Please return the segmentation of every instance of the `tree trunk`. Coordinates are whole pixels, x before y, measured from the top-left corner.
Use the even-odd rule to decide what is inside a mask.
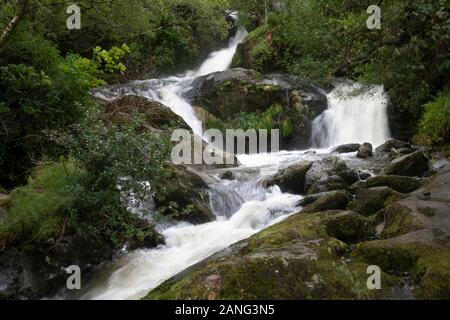
[[[14,7],[15,15],[6,27],[1,33],[0,38],[0,49],[1,49],[14,31],[15,30],[25,14],[26,9],[28,1],[29,0],[14,0]]]

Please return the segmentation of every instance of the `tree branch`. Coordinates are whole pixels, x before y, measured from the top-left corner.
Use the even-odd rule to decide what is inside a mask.
[[[6,27],[1,33],[0,38],[0,49],[1,49],[14,31],[15,30],[25,14],[27,5],[28,4],[28,0],[14,0],[14,16],[7,26]]]

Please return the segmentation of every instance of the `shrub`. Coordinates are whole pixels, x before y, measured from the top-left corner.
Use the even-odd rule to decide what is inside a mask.
[[[0,58],[0,89],[0,139],[2,143],[0,147],[0,183],[8,188],[24,181],[28,171],[46,154],[51,157],[57,159],[62,151],[49,141],[49,133],[53,131],[61,132],[80,119],[86,106],[90,105],[91,100],[88,91],[90,85],[86,75],[70,62],[61,57],[54,46],[40,37],[25,37],[19,36],[12,41],[8,42]]]
[[[421,121],[420,122],[420,135],[428,140],[432,144],[450,143],[450,92],[443,92],[436,97],[433,101],[424,106],[425,110]]]
[[[28,185],[16,189],[11,193],[12,201],[11,207],[5,218],[0,224],[0,247],[21,240],[25,242],[33,242],[44,241],[50,238],[59,236],[63,233],[67,220],[68,212],[68,208],[72,206],[75,200],[75,195],[71,190],[73,186],[79,184],[83,175],[83,171],[78,168],[74,162],[66,162],[68,163],[46,164],[39,166],[28,180]]]

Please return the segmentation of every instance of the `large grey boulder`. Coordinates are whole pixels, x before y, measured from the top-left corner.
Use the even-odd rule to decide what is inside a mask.
[[[419,151],[399,157],[391,161],[391,162],[385,171],[385,174],[390,175],[397,175],[404,176],[419,177],[423,176],[425,172],[429,171],[429,159],[424,152],[419,150]]]
[[[307,173],[314,163],[310,161],[301,161],[282,170],[270,178],[269,178],[263,183],[267,187],[275,185],[279,186],[282,191],[295,194],[304,194],[306,190],[305,189],[305,178]]]
[[[373,146],[369,143],[365,143],[361,145],[358,150],[357,155],[358,158],[362,158],[364,159],[369,158],[373,156]]]
[[[410,149],[413,147],[408,143],[403,141],[395,140],[388,140],[383,144],[377,147],[375,150],[376,153],[387,153],[391,152],[393,148],[396,149],[400,149],[405,148]]]
[[[341,145],[337,147],[332,150],[333,153],[340,153],[338,154],[346,153],[357,152],[361,146],[362,145],[357,143],[355,144],[347,144]]]
[[[337,176],[341,178],[349,185],[351,185],[359,180],[358,172],[354,170],[349,168],[345,161],[335,156],[330,156],[318,161],[315,161],[313,165],[306,175],[305,187],[307,192],[315,184],[319,181],[322,180],[322,181],[328,177],[333,176]]]

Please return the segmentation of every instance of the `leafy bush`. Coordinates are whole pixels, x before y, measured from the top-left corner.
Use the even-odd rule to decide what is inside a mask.
[[[422,106],[433,98],[433,94],[443,89],[450,79],[450,52],[447,47],[450,40],[450,3],[446,1],[431,1],[426,0],[408,1],[383,1],[380,5],[382,12],[382,30],[368,30],[366,24],[368,18],[367,9],[373,3],[369,1],[343,0],[284,0],[281,6],[274,6],[275,1],[266,1],[269,12],[268,24],[261,28],[267,29],[266,34],[270,35],[271,41],[266,41],[266,37],[259,36],[259,41],[247,50],[259,59],[272,60],[271,66],[275,66],[281,72],[294,73],[311,82],[323,85],[331,83],[336,76],[350,78],[370,84],[383,84],[389,93],[394,117],[397,121],[413,127],[422,113]],[[239,9],[244,17],[258,17],[259,25],[265,24],[265,20],[261,21],[264,11],[264,3],[252,6],[253,1],[242,3],[235,1],[234,5]],[[255,67],[264,72],[267,65],[255,62]]]
[[[63,54],[76,53],[86,58],[90,58],[92,49],[98,46],[103,48],[120,47],[123,43],[127,43],[133,52],[125,58],[124,64],[133,75],[166,73],[182,71],[197,64],[211,49],[217,47],[228,34],[229,26],[226,22],[224,13],[228,6],[228,0],[121,0],[107,1],[85,0],[80,4],[82,11],[82,29],[75,32],[64,29],[67,17],[65,11],[67,4],[52,0],[41,0],[42,5],[37,4],[35,12],[30,13],[28,24],[31,28],[44,34],[60,48]]]
[[[106,123],[102,118],[101,109],[95,109],[90,112],[85,120],[73,128],[72,134],[62,139],[61,143],[69,146],[72,156],[81,162],[91,180],[89,184],[92,190],[115,189],[120,178],[131,178],[122,181],[124,189],[133,189],[134,192],[139,193],[142,181],[150,181],[153,191],[164,174],[164,163],[170,159],[171,143],[168,137],[162,137],[157,134],[145,129],[145,120],[138,114],[132,114],[133,120],[123,126],[112,123]],[[143,190],[145,196],[148,190]]]
[[[432,102],[428,103],[424,106],[425,111],[419,126],[420,130],[420,135],[426,139],[429,144],[433,144],[450,143],[450,92],[443,92],[435,98]]]
[[[71,237],[76,236],[81,237],[88,243],[99,245],[105,250],[109,248],[120,249],[128,239],[134,241],[152,240],[155,244],[160,241],[159,236],[155,231],[152,226],[128,211],[125,204],[121,201],[119,190],[113,185],[108,188],[93,190],[90,185],[92,178],[80,165],[80,163],[73,160],[63,161],[56,163],[49,163],[38,166],[29,180],[27,185],[15,189],[12,193],[12,204],[5,217],[0,223],[0,250],[10,245],[33,246],[51,246],[65,236]]]
[[[104,80],[110,75],[112,75],[118,72],[122,73],[126,71],[125,65],[121,62],[126,54],[130,53],[130,48],[124,43],[121,48],[116,47],[112,47],[109,51],[105,50],[98,46],[93,51],[93,58],[91,59],[85,58],[77,54],[69,54],[66,58],[68,62],[76,67],[82,74],[86,75],[86,80],[90,82],[90,87],[93,88],[106,85],[108,83]]]
[[[208,115],[207,126],[209,128],[219,129],[224,132],[227,129],[241,129],[245,130],[252,129],[258,130],[265,129],[269,132],[273,129],[279,129],[284,139],[290,137],[294,131],[292,120],[299,118],[300,114],[293,110],[285,110],[280,104],[274,104],[264,112],[259,113],[257,112],[242,112],[232,120],[224,122],[218,119],[212,115]]]
[[[76,185],[80,183],[83,173],[72,161],[67,163],[51,164],[45,164],[36,169],[33,175],[29,178],[26,186],[20,187],[12,192],[12,205],[5,218],[0,224],[0,248],[9,243],[13,243],[20,240],[26,242],[33,242],[44,241],[50,238],[61,236],[64,231],[67,221],[68,208],[72,206],[76,198],[71,189]]]

